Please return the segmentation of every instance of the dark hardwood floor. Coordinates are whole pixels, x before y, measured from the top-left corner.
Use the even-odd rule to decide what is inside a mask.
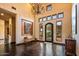
[[[17,46],[13,44],[11,45],[0,45],[0,55],[3,56],[64,56],[65,54],[65,47],[62,45],[55,44],[48,42],[32,42],[30,43],[21,45],[17,45]]]

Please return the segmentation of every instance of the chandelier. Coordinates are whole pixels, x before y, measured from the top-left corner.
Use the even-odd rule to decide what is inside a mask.
[[[40,12],[40,5],[41,7],[40,3],[33,3],[31,4],[32,6],[32,12],[35,14],[39,14]]]

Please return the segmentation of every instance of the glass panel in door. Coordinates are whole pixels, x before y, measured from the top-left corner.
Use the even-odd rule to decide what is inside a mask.
[[[51,23],[47,24],[46,25],[46,41],[51,41],[52,43],[53,37],[53,24],[49,24]]]

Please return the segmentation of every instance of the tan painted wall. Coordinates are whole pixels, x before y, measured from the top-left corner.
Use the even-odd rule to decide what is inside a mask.
[[[33,22],[34,21],[34,17],[32,13],[31,12],[31,5],[29,4],[19,3],[21,4],[16,3],[18,4],[13,3],[9,4],[11,3],[3,3],[5,4],[1,3],[0,4],[0,8],[10,11],[16,14],[16,42],[17,44],[20,43],[24,42],[23,37],[25,37],[21,35],[21,19],[23,19],[28,20]],[[12,7],[13,5],[16,9],[17,10],[13,10]],[[34,31],[33,30],[33,32],[34,32]]]
[[[0,39],[3,39],[3,40],[0,40],[0,44],[3,44],[4,42],[4,25],[4,21],[0,19]]]
[[[38,40],[39,38],[39,33],[38,35],[39,31],[39,24],[38,20],[39,18],[51,15],[56,14],[63,12],[64,12],[64,18],[53,20],[44,22],[43,24],[45,25],[46,23],[50,23],[49,22],[54,24],[54,42],[57,42],[56,39],[56,21],[62,20],[63,23],[62,28],[62,42],[58,42],[59,43],[64,43],[65,38],[69,38],[67,37],[72,34],[72,23],[71,25],[72,20],[71,22],[72,16],[72,4],[60,3],[53,3],[52,6],[52,11],[47,11],[46,13],[46,11],[43,13],[36,15],[35,24],[35,29],[36,33],[35,31],[35,36]],[[49,4],[44,4],[41,6],[45,6],[45,9],[46,9],[46,6]],[[43,39],[45,39],[45,34],[42,35],[44,35]],[[45,33],[44,31],[43,33]],[[45,27],[45,26],[44,25],[44,27]]]

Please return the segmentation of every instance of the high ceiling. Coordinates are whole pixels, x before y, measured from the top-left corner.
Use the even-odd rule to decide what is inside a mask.
[[[33,11],[35,14],[39,14],[40,12],[40,10],[39,10],[42,4],[40,3],[31,3],[33,10]]]

